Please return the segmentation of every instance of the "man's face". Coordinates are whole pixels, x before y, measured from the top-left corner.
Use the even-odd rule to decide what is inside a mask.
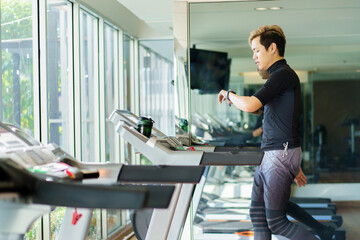
[[[253,59],[254,59],[258,69],[261,70],[266,70],[272,65],[273,61],[273,55],[270,50],[270,46],[267,51],[264,46],[260,43],[260,36],[259,36],[255,38],[254,38],[251,43],[251,48],[253,52]]]

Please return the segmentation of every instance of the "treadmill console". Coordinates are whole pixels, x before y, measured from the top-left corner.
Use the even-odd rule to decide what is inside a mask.
[[[119,184],[118,177],[122,164],[100,163],[88,163],[78,162],[71,156],[54,144],[43,145],[16,127],[11,125],[0,122],[0,200],[11,193],[15,200],[27,203],[72,207],[92,208],[133,209],[148,207],[166,208],[170,202],[172,194],[174,190],[174,186],[166,186],[126,184]],[[123,202],[118,200],[123,198]]]
[[[181,141],[175,137],[165,136],[167,137],[154,137],[149,139],[147,143],[147,144],[151,146],[155,146],[156,143],[159,143],[173,150],[186,150]]]
[[[225,147],[221,148],[207,145],[199,145],[191,147],[183,146],[182,142],[179,138],[167,136],[157,129],[153,127],[153,133],[149,138],[140,133],[136,129],[136,124],[138,120],[137,116],[128,111],[122,110],[114,110],[109,119],[114,123],[116,130],[123,138],[155,164],[166,165],[249,165],[257,165],[261,162],[263,154],[259,147]]]
[[[16,127],[11,125],[0,122],[0,239],[23,239],[25,234],[36,219],[42,215],[51,211],[54,206],[70,207],[66,211],[60,233],[58,239],[86,239],[88,227],[93,208],[113,209],[168,208],[175,189],[175,184],[148,184],[120,183],[119,180],[128,182],[130,176],[136,179],[137,167],[122,169],[122,164],[108,163],[88,163],[78,162],[71,156],[54,144],[43,145]],[[152,172],[158,182],[168,180],[171,173],[178,171],[178,169],[169,169],[153,167]],[[203,168],[192,169],[188,178],[174,179],[184,181],[199,181]],[[81,208],[82,219],[74,222],[72,208]],[[146,177],[149,177],[148,170],[144,168],[142,174],[147,173]],[[186,169],[179,169],[184,172],[190,172]],[[195,171],[197,178],[192,177]]]
[[[71,156],[67,154],[54,144],[43,145],[16,127],[8,124],[0,123],[0,161],[10,158],[15,165],[34,173],[44,174],[50,176],[66,179],[82,180],[82,174],[80,170],[70,165],[70,162],[75,164],[75,160]]]
[[[171,136],[167,136],[159,130],[153,127],[151,136],[149,138],[140,133],[136,130],[137,126],[138,116],[135,115],[128,111],[122,110],[115,110],[111,115],[109,119],[115,126],[116,130],[123,138],[155,164],[164,165],[199,165],[200,161],[201,161],[204,150],[198,150],[193,147],[184,146],[182,142],[178,138]],[[211,151],[214,149],[210,147],[206,149]]]

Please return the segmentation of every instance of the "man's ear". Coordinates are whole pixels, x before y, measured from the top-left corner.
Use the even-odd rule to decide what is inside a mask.
[[[272,42],[274,43],[271,43],[270,48],[271,54],[275,54],[277,50],[277,46],[276,43]]]

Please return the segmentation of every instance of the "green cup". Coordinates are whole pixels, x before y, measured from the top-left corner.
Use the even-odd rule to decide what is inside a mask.
[[[145,136],[149,138],[150,138],[153,124],[154,122],[151,118],[143,117],[139,117],[139,120],[137,124],[137,131],[144,135]]]

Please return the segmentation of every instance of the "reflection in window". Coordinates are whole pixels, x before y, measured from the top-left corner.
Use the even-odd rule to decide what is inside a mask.
[[[171,84],[173,77],[173,65],[170,61],[147,48],[141,45],[140,46],[139,55],[140,63],[139,61],[140,81],[140,116],[150,116],[155,121],[154,126],[158,128],[165,133],[169,135],[173,135],[175,131],[174,128],[174,101],[173,96],[174,92],[174,88]]]
[[[30,132],[34,132],[33,99],[33,34],[32,32],[33,26],[32,0],[1,0],[1,57],[2,59],[0,87],[0,120],[6,122],[12,123]]]
[[[95,148],[99,148],[95,144],[96,137],[94,129],[98,127],[96,124],[96,111],[97,102],[98,80],[97,71],[98,67],[97,62],[98,44],[97,46],[98,32],[98,19],[84,11],[81,11],[80,22],[80,51],[81,57],[80,70],[81,78],[80,82],[81,96],[81,141],[82,161],[87,162],[91,162],[98,161],[99,157]]]

